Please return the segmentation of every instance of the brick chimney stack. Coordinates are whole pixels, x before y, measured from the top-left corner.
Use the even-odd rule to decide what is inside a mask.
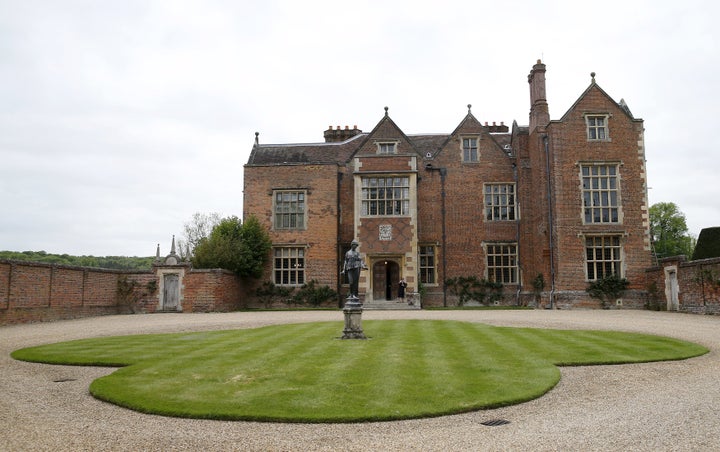
[[[528,76],[528,80],[530,87],[530,97],[531,103],[529,127],[531,132],[538,127],[543,127],[547,126],[550,120],[548,105],[546,95],[546,90],[545,77],[546,67],[539,58]]]
[[[359,130],[355,124],[351,130],[347,124],[343,130],[338,124],[337,129],[333,130],[332,124],[324,133],[325,143],[334,142],[341,142],[351,138],[363,132],[360,129]]]

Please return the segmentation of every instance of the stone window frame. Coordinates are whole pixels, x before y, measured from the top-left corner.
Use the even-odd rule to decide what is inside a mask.
[[[480,139],[480,135],[465,135],[460,137],[460,145],[461,161],[464,163],[479,163],[480,157],[479,145]],[[474,146],[471,144],[474,140]]]
[[[361,187],[360,200],[361,204],[360,209],[360,217],[406,217],[410,215],[410,177],[406,175],[388,175],[379,176],[362,176],[360,183]],[[386,214],[388,205],[390,205],[392,213]],[[384,207],[382,215],[378,213],[381,205]],[[388,190],[392,190],[391,196],[387,198]],[[392,184],[388,187],[387,182],[392,180]],[[373,180],[377,181],[375,185],[371,185]],[[381,186],[380,181],[383,181]],[[396,183],[400,180],[399,184]]]
[[[272,194],[273,198],[272,203],[273,218],[272,220],[273,230],[307,230],[307,203],[308,191],[305,189],[274,189]],[[302,198],[302,211],[298,210],[297,206],[299,202],[293,199],[286,201],[282,200],[278,204],[278,197],[290,194]],[[279,211],[283,206],[287,207],[286,211]],[[287,227],[284,223],[287,218]]]
[[[586,136],[588,141],[597,142],[607,142],[611,141],[609,130],[609,118],[612,116],[608,113],[585,113],[584,116],[586,127]],[[599,119],[603,124],[597,124]]]
[[[606,275],[615,274],[620,278],[624,277],[624,233],[614,233],[582,234],[581,237],[584,242],[585,257],[584,258],[585,263],[584,270],[586,282],[596,281]]]
[[[437,261],[437,245],[429,243],[418,244],[418,274],[420,283],[429,286],[438,286]],[[430,253],[426,252],[428,250],[432,251]],[[428,256],[431,260],[431,263],[428,259]]]
[[[279,286],[300,287],[307,281],[306,268],[306,246],[274,246],[272,252],[273,256],[272,269],[273,274],[272,279],[274,284]]]
[[[398,140],[384,140],[382,141],[376,141],[375,143],[377,147],[377,155],[390,155],[397,154]]]
[[[517,197],[516,184],[513,182],[490,182],[483,185],[484,220],[492,222],[503,221],[515,221],[519,220],[519,210],[517,202]],[[495,192],[493,188],[502,188],[506,188],[506,192]],[[512,196],[512,203],[507,199],[504,200],[500,198],[508,198]],[[503,209],[505,209],[505,218],[502,218]],[[508,187],[512,189],[512,193],[507,191]]]
[[[501,283],[507,285],[516,285],[520,284],[520,272],[518,256],[518,242],[483,242],[483,248],[486,256],[485,275],[487,280]],[[501,279],[498,281],[498,275]]]
[[[586,161],[577,163],[579,170],[581,201],[581,220],[584,225],[618,225],[623,223],[623,218],[621,180],[621,172],[622,162],[616,161]],[[607,168],[606,174],[602,174],[602,167]],[[615,174],[610,174],[612,170]]]

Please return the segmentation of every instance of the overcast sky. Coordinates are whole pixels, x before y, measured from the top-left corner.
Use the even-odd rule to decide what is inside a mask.
[[[183,226],[195,212],[242,216],[242,174],[257,131],[262,143],[321,142],[327,126],[348,125],[371,131],[389,106],[389,115],[407,133],[450,133],[464,117],[469,103],[479,121],[527,124],[529,108],[528,72],[539,57],[547,66],[547,92],[551,119],[559,119],[590,84],[590,72],[596,72],[596,82],[618,102],[623,97],[635,116],[644,119],[650,203],[675,202],[686,215],[690,232],[697,235],[703,227],[720,226],[720,170],[716,121],[720,116],[719,2],[714,1],[504,1],[318,1],[126,0],[122,1],[0,0],[0,250],[28,250],[81,255],[153,256],[159,242],[163,256],[168,253],[172,234],[181,235]]]

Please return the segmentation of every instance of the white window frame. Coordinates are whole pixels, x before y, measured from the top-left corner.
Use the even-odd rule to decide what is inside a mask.
[[[303,230],[307,228],[307,190],[280,189],[273,190],[273,230]],[[287,196],[291,196],[288,200],[282,199]]]
[[[519,219],[517,204],[516,183],[486,183],[483,187],[484,213],[484,219],[487,221],[515,221]]]
[[[275,285],[296,287],[301,286],[307,281],[305,272],[306,268],[306,264],[305,247],[291,247],[283,246],[273,248],[273,281]]]
[[[419,280],[422,284],[429,285],[438,285],[437,281],[438,277],[437,272],[437,247],[432,244],[418,244],[418,262]],[[429,253],[426,251],[428,250],[432,251]],[[431,275],[431,279],[427,277]]]
[[[609,119],[609,114],[585,114],[587,138],[588,141],[610,141],[608,121]],[[599,120],[602,124],[597,124]]]
[[[621,234],[590,234],[583,236],[585,253],[585,266],[586,282],[595,281],[608,275],[612,274],[616,274],[619,278],[623,278],[623,238]]]
[[[460,139],[461,146],[462,160],[465,163],[475,163],[479,162],[480,155],[479,148],[479,137],[475,136],[465,136]]]
[[[366,217],[402,217],[410,215],[410,178],[407,176],[365,176],[361,178],[361,216]],[[390,213],[386,213],[390,207]]]
[[[518,247],[517,242],[500,242],[496,243],[484,243],[486,258],[486,274],[489,281],[499,282],[508,285],[514,285],[519,284],[520,278],[520,274],[518,264]]]
[[[622,224],[622,205],[620,183],[620,164],[615,162],[593,162],[591,163],[580,163],[580,181],[582,204],[582,218],[583,224]]]
[[[377,154],[382,155],[391,155],[397,153],[397,141],[382,141],[376,143],[377,147]]]

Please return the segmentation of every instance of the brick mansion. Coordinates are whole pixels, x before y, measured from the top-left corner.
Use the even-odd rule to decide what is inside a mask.
[[[537,304],[549,307],[600,306],[586,291],[588,283],[613,272],[631,282],[618,306],[642,308],[646,292],[646,271],[651,265],[643,120],[634,117],[624,100],[616,102],[596,83],[594,73],[589,86],[559,119],[550,119],[545,80],[546,67],[539,59],[528,75],[530,102],[529,125],[481,122],[469,106],[454,131],[443,134],[405,134],[386,110],[372,130],[366,133],[356,127],[329,127],[324,133],[324,142],[300,144],[262,144],[257,137],[244,171],[244,216],[254,215],[267,227],[274,247],[262,280],[293,287],[314,280],[345,294],[348,290],[341,271],[343,256],[354,239],[368,268],[360,276],[360,293],[366,304],[397,298],[399,280],[404,277],[410,293],[422,290],[422,306],[454,305],[456,301],[445,282],[450,278],[471,277],[502,283],[501,305]]]

